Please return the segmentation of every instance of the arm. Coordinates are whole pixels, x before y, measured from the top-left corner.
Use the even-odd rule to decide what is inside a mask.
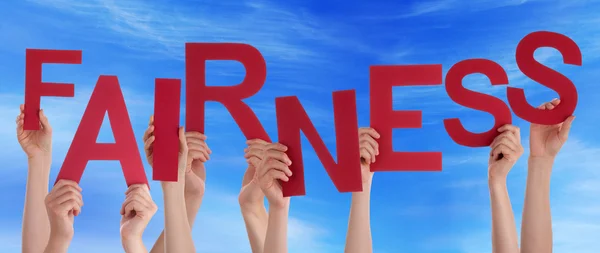
[[[270,205],[269,209],[268,220],[268,225],[264,245],[264,253],[280,253],[287,252],[287,229],[289,212],[290,202],[290,197],[285,197],[282,205]]]
[[[530,157],[528,164],[528,173],[524,207],[523,212],[522,235],[522,252],[533,253],[548,253],[552,252],[552,231],[550,201],[550,179],[553,160],[549,159]]]
[[[554,125],[543,125],[531,124],[530,131],[530,156],[528,162],[528,173],[524,207],[523,212],[521,236],[521,252],[526,253],[551,253],[553,244],[550,202],[550,181],[552,168],[555,158],[562,147],[566,142],[575,116],[570,116],[562,123]],[[537,109],[546,110],[552,110],[561,103],[559,99],[555,99],[549,102],[543,104]]]
[[[268,200],[269,204],[268,222],[264,244],[263,248],[265,253],[282,253],[287,252],[287,232],[288,218],[290,203],[290,197],[284,197],[282,191],[280,180],[285,182],[289,181],[289,177],[292,176],[292,172],[289,168],[291,161],[284,152],[287,151],[287,147],[278,143],[274,143],[266,145],[259,165],[257,169],[258,183],[261,190]]]
[[[373,251],[371,230],[370,223],[370,197],[373,174],[370,170],[370,164],[376,161],[376,157],[379,153],[378,144],[376,141],[380,136],[373,128],[360,128],[359,133],[361,164],[362,184],[363,192],[353,192],[351,203],[348,228],[346,239],[345,253],[368,253]]]
[[[47,214],[45,211],[44,199],[48,193],[50,167],[51,159],[49,154],[47,157],[36,157],[28,159],[29,168],[28,173],[25,197],[25,201],[23,214],[22,235],[22,251],[25,253],[33,253],[43,251],[44,247],[48,242],[50,233],[50,225]]]
[[[121,208],[120,214],[121,212],[122,217],[120,225],[121,239],[123,248],[126,253],[146,253],[148,252],[143,243],[142,236],[149,222],[158,209],[150,194],[149,189],[144,183],[130,186],[126,192],[126,198]]]
[[[186,209],[185,196],[185,183],[186,169],[188,162],[188,149],[186,137],[182,126],[179,130],[180,146],[179,145],[178,177],[178,182],[161,182],[164,198],[165,220],[164,236],[165,252],[190,253],[195,252],[195,250]]]
[[[507,188],[507,177],[510,171],[524,152],[521,142],[520,129],[512,125],[504,125],[498,129],[499,134],[490,145],[491,149],[489,157],[488,177],[488,181],[490,193],[492,221],[492,248],[494,253],[518,253],[519,249],[517,231],[512,208]]]
[[[35,253],[42,252],[49,239],[50,233],[50,225],[48,216],[46,211],[44,200],[48,193],[50,168],[52,151],[51,150],[51,144],[52,130],[47,117],[41,109],[39,113],[40,123],[40,130],[24,130],[23,126],[24,122],[24,105],[20,105],[20,113],[16,120],[17,128],[17,138],[23,150],[26,154],[28,158],[28,173],[23,213],[22,228],[22,252],[27,253]]]
[[[242,181],[242,188],[238,197],[238,200],[245,225],[252,252],[257,253],[262,253],[264,250],[264,246],[268,221],[268,215],[264,203],[265,196],[260,187],[255,179],[256,171],[256,167],[258,167],[262,158],[262,154],[268,143],[258,139],[247,141],[248,146],[245,150],[245,157],[248,163],[248,168],[247,168]]]

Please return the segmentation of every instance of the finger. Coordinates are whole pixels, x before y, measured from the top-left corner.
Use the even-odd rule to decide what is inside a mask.
[[[369,145],[365,145],[360,148],[366,149],[369,155],[370,161],[375,162],[376,160],[375,155],[376,157],[376,155],[375,151],[376,152],[373,148],[373,147]]]
[[[20,110],[20,113],[23,114],[24,114],[24,110],[25,108],[24,104],[20,104],[20,108],[19,106]]]
[[[82,191],[82,188],[75,182],[71,180],[62,179],[58,181],[53,188],[53,190],[57,189],[57,190],[62,187],[67,185],[72,186],[76,188],[80,191]]]
[[[365,146],[370,146],[374,152],[375,156],[379,154],[379,146],[376,140],[369,136],[365,136],[360,138],[360,146],[367,145]]]
[[[277,170],[270,170],[268,175],[274,179],[277,179],[287,182],[289,181],[288,175],[287,177],[284,172]]]
[[[514,152],[516,153],[517,152],[520,150],[516,143],[511,140],[507,135],[504,135],[503,137],[497,138],[493,144],[495,144],[491,147],[494,148],[500,145],[504,145],[508,147]]]
[[[376,139],[380,138],[380,136],[378,132],[372,128],[360,128],[359,131],[359,135],[367,134]]]
[[[188,151],[188,158],[190,158],[193,160],[198,160],[202,162],[207,162],[209,159],[209,155],[205,152],[195,150],[192,150]]]
[[[40,122],[42,126],[42,129],[47,133],[52,131],[52,129],[48,119],[45,114],[43,109],[41,109],[39,113]]]
[[[145,141],[144,145],[144,149],[148,151],[150,151],[152,149],[152,145],[155,139],[155,136],[151,136]]]
[[[185,133],[186,137],[191,138],[202,140],[204,141],[207,140],[207,136],[199,132],[194,131],[190,131]]]
[[[517,137],[515,133],[509,130],[505,130],[505,131],[498,135],[494,140],[490,146],[490,147],[494,147],[496,145],[497,141],[501,140],[503,138],[508,138],[509,140],[510,141],[518,145],[520,145],[520,141]]]
[[[505,145],[498,145],[493,151],[494,156],[494,160],[498,160],[501,158],[506,159],[510,161],[515,161],[518,157],[518,153],[516,152],[511,148]]]
[[[261,148],[255,147],[257,146],[251,146],[253,147],[246,148],[245,151],[244,158],[248,159],[252,157],[254,157],[260,159],[264,159],[265,157],[265,150]]]
[[[74,216],[75,215],[77,215],[80,213],[81,209],[81,205],[74,199],[67,200],[69,201],[64,202],[57,206],[58,207],[60,211],[65,212],[73,211]]]
[[[148,191],[149,192],[148,186],[145,184],[134,184],[130,186],[129,186],[125,193],[125,195],[129,194],[132,191],[137,189],[141,189],[140,188]]]
[[[555,106],[558,106],[560,104],[561,100],[557,98],[554,98],[550,103]]]
[[[292,172],[288,165],[285,164],[280,161],[274,160],[272,159],[267,162],[268,169],[275,169],[283,172],[288,176],[292,176],[293,173]]]
[[[276,150],[271,149],[266,151],[264,160],[265,159],[276,159],[288,165],[288,166],[292,164],[292,162],[289,158],[286,153]]]
[[[153,126],[154,122],[154,115],[151,115],[149,121],[148,126]]]
[[[546,102],[548,103],[545,103],[545,109],[550,110],[554,109],[555,106],[550,102]]]
[[[571,115],[573,116],[569,116],[563,123],[560,130],[559,131],[559,137],[563,142],[567,140],[569,135],[570,130],[573,122],[575,118],[575,116]]]
[[[152,124],[151,127],[150,125],[144,133],[143,138],[143,140],[144,142],[150,138],[152,135],[153,137],[154,131],[154,127]]]
[[[360,150],[360,154],[362,159],[364,159],[367,164],[371,164],[372,162],[371,155],[367,149],[363,147],[361,147]]]
[[[124,209],[125,209],[125,216],[131,216],[135,210],[135,214],[145,214],[145,212],[148,208],[140,201],[136,199],[134,199],[127,203],[127,204]]]
[[[77,191],[71,190],[69,191],[68,191],[56,198],[53,202],[56,204],[60,205],[68,201],[72,200],[76,201],[79,206],[83,206],[83,202],[81,193]]]
[[[136,189],[131,191],[126,197],[126,201],[131,200],[137,199],[138,200],[145,203],[149,203],[153,202],[151,197],[149,193],[145,189],[141,188],[136,188]]]
[[[188,145],[188,149],[190,150],[193,148],[198,151],[199,151],[203,152],[207,154],[211,154],[212,153],[206,142],[202,141],[199,142],[195,140],[188,138],[186,140]]]
[[[506,125],[504,125],[499,128],[498,129],[499,132],[503,132],[508,131],[512,132],[512,134],[516,143],[521,143],[520,130],[520,128],[516,126],[508,124]]]
[[[279,143],[272,143],[267,145],[266,149],[270,149],[279,151],[283,152],[287,151],[288,147],[284,145]]]
[[[544,110],[546,109],[547,102],[543,103],[539,106],[536,108]]]
[[[53,201],[68,192],[73,191],[80,192],[79,189],[73,186],[69,185],[64,185],[54,190],[56,191],[51,191],[51,192],[48,196],[51,201]]]
[[[180,127],[179,130],[179,145],[180,151],[185,151],[187,154],[187,144],[185,136],[184,128],[182,127]]]
[[[246,143],[248,145],[265,145],[269,144],[269,143],[263,140],[259,139],[250,139],[252,140],[247,140]]]

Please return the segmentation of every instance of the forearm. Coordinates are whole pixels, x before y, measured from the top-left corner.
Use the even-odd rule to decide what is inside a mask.
[[[372,252],[372,240],[370,224],[370,192],[371,188],[369,183],[368,185],[363,185],[363,191],[352,193],[352,198],[349,217],[348,230],[346,240],[345,253],[367,253]]]
[[[263,253],[283,253],[288,252],[287,247],[287,231],[288,219],[290,203],[290,197],[285,197],[285,205],[281,207],[270,206],[269,210],[268,219],[268,223],[265,240]]]
[[[519,249],[518,240],[514,216],[506,184],[506,178],[499,179],[491,178],[489,181],[489,186],[491,203],[492,223],[492,245],[494,253],[518,253]]]
[[[50,236],[48,243],[45,248],[44,253],[67,253],[70,243],[72,238],[61,238],[53,236]]]
[[[187,216],[184,193],[184,185],[181,183],[163,183],[165,218],[164,240],[166,252],[176,252],[180,253],[195,252],[193,241],[191,234],[191,230]]]
[[[521,239],[521,247],[523,253],[548,253],[552,252],[552,229],[551,218],[550,201],[549,197],[550,193],[550,182],[552,166],[554,161],[552,158],[530,158],[528,165],[528,174],[523,216]]]
[[[267,227],[268,221],[268,215],[263,203],[256,203],[254,204],[249,204],[245,205],[241,204],[241,210],[248,236],[251,248],[253,253],[262,253],[265,241]]]
[[[193,227],[194,222],[202,202],[202,196],[196,197],[198,196],[187,196],[184,194],[185,198],[186,208],[186,213],[188,218],[188,222],[191,230]],[[164,253],[165,246],[164,241],[164,229],[157,239],[150,252],[151,253]]]
[[[31,158],[28,161],[28,177],[27,179],[22,228],[22,251],[25,253],[33,253],[42,252],[49,239],[50,233],[50,226],[48,217],[46,211],[45,202],[45,198],[48,193],[50,166],[51,160],[49,154],[47,157]]]
[[[146,248],[143,243],[142,238],[138,238],[132,239],[122,238],[122,244],[123,248],[126,253],[146,253],[148,252]]]

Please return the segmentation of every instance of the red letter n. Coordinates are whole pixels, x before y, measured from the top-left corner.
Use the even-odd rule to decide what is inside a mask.
[[[42,82],[42,64],[47,63],[70,64],[81,64],[82,60],[82,50],[50,50],[26,49],[26,65],[25,88],[25,107],[24,130],[39,130],[40,124],[39,119],[40,101],[42,96],[67,97],[74,97],[74,84],[54,83],[46,83]]]
[[[351,91],[338,91],[333,93],[334,114],[338,162],[337,164],[313,125],[305,110],[295,96],[276,98],[276,110],[279,142],[287,146],[288,150],[286,153],[292,162],[290,168],[293,173],[288,182],[282,182],[283,196],[296,196],[305,195],[304,173],[300,133],[302,131],[313,147],[316,153],[339,192],[357,192],[362,191],[358,134],[358,127],[356,107],[355,92]]]
[[[57,181],[61,179],[66,179],[79,182],[86,166],[89,160],[119,160],[121,164],[127,185],[138,184],[147,184],[145,173],[123,96],[116,76],[100,76],[81,121],[58,176]],[[115,143],[96,143],[97,138],[104,118],[105,113],[107,113],[114,136]]]
[[[247,44],[229,43],[186,43],[186,131],[196,131],[204,133],[205,121],[205,101],[211,101],[220,102],[227,108],[247,139],[259,139],[270,141],[269,137],[251,108],[242,100],[255,94],[263,87],[266,77],[266,64],[262,55],[257,49]],[[234,60],[242,63],[246,70],[246,76],[240,84],[233,86],[206,86],[206,79],[205,66],[207,60]]]
[[[371,126],[378,131],[381,137],[378,141],[380,152],[376,162],[371,165],[371,171],[440,171],[442,168],[442,152],[394,152],[392,141],[392,128],[422,128],[422,112],[417,110],[413,111],[394,111],[392,105],[392,86],[434,85],[438,85],[442,83],[442,65],[405,65],[403,66],[372,66],[370,70],[370,84]]]

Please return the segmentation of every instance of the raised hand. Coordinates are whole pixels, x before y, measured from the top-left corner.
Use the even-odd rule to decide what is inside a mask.
[[[200,198],[204,195],[205,189],[206,172],[204,163],[208,161],[212,152],[206,142],[207,137],[205,135],[198,132],[188,132],[185,133],[188,150],[187,166],[185,180],[185,187],[186,197]]]
[[[143,184],[131,185],[126,192],[126,197],[121,208],[120,213],[122,217],[120,224],[120,230],[122,242],[125,252],[147,252],[142,241],[142,235],[149,222],[158,209],[151,196],[147,185]]]
[[[496,178],[505,180],[509,172],[520,157],[523,154],[524,150],[521,144],[520,128],[512,125],[508,124],[497,129],[501,134],[496,137],[490,146],[491,148],[488,164],[489,164],[488,172],[490,178]]]
[[[47,251],[54,252],[48,248],[56,249],[56,252],[66,252],[66,250],[73,236],[74,232],[73,226],[74,222],[74,217],[80,214],[83,203],[81,192],[81,189],[76,182],[68,180],[59,180],[47,196],[45,202],[46,208],[50,223],[51,230],[50,237],[47,248]]]
[[[22,103],[20,106],[20,113],[16,119],[17,129],[17,137],[20,144],[22,148],[29,158],[49,156],[51,152],[52,136],[52,129],[47,117],[46,117],[42,109],[39,113],[40,123],[40,130],[23,130],[24,120],[24,106]]]
[[[547,158],[554,158],[567,140],[572,123],[576,116],[569,116],[563,123],[552,125],[547,125],[531,124],[530,133],[530,156],[534,158],[536,157]],[[561,103],[559,99],[555,99],[550,102],[545,103],[538,107],[538,109],[548,110],[552,110]]]
[[[287,147],[278,143],[267,144],[264,151],[264,155],[258,167],[255,176],[258,180],[260,188],[267,198],[269,202],[269,207],[281,207],[285,206],[287,201],[283,196],[281,184],[278,180],[281,180],[287,182],[292,173],[288,166],[292,163],[288,156],[283,152],[287,151]]]
[[[263,200],[265,195],[262,192],[258,183],[257,176],[255,178],[256,170],[263,158],[265,150],[267,149],[269,143],[260,139],[248,140],[247,143],[248,147],[244,151],[244,157],[248,164],[247,168],[242,181],[242,188],[238,197],[239,202],[242,207],[247,206],[264,205]]]
[[[379,155],[379,146],[376,140],[380,138],[380,135],[372,128],[360,128],[358,132],[359,132],[359,143],[361,159],[361,163],[362,179],[364,185],[371,182],[374,173],[370,171],[370,165],[376,161],[376,156]]]

